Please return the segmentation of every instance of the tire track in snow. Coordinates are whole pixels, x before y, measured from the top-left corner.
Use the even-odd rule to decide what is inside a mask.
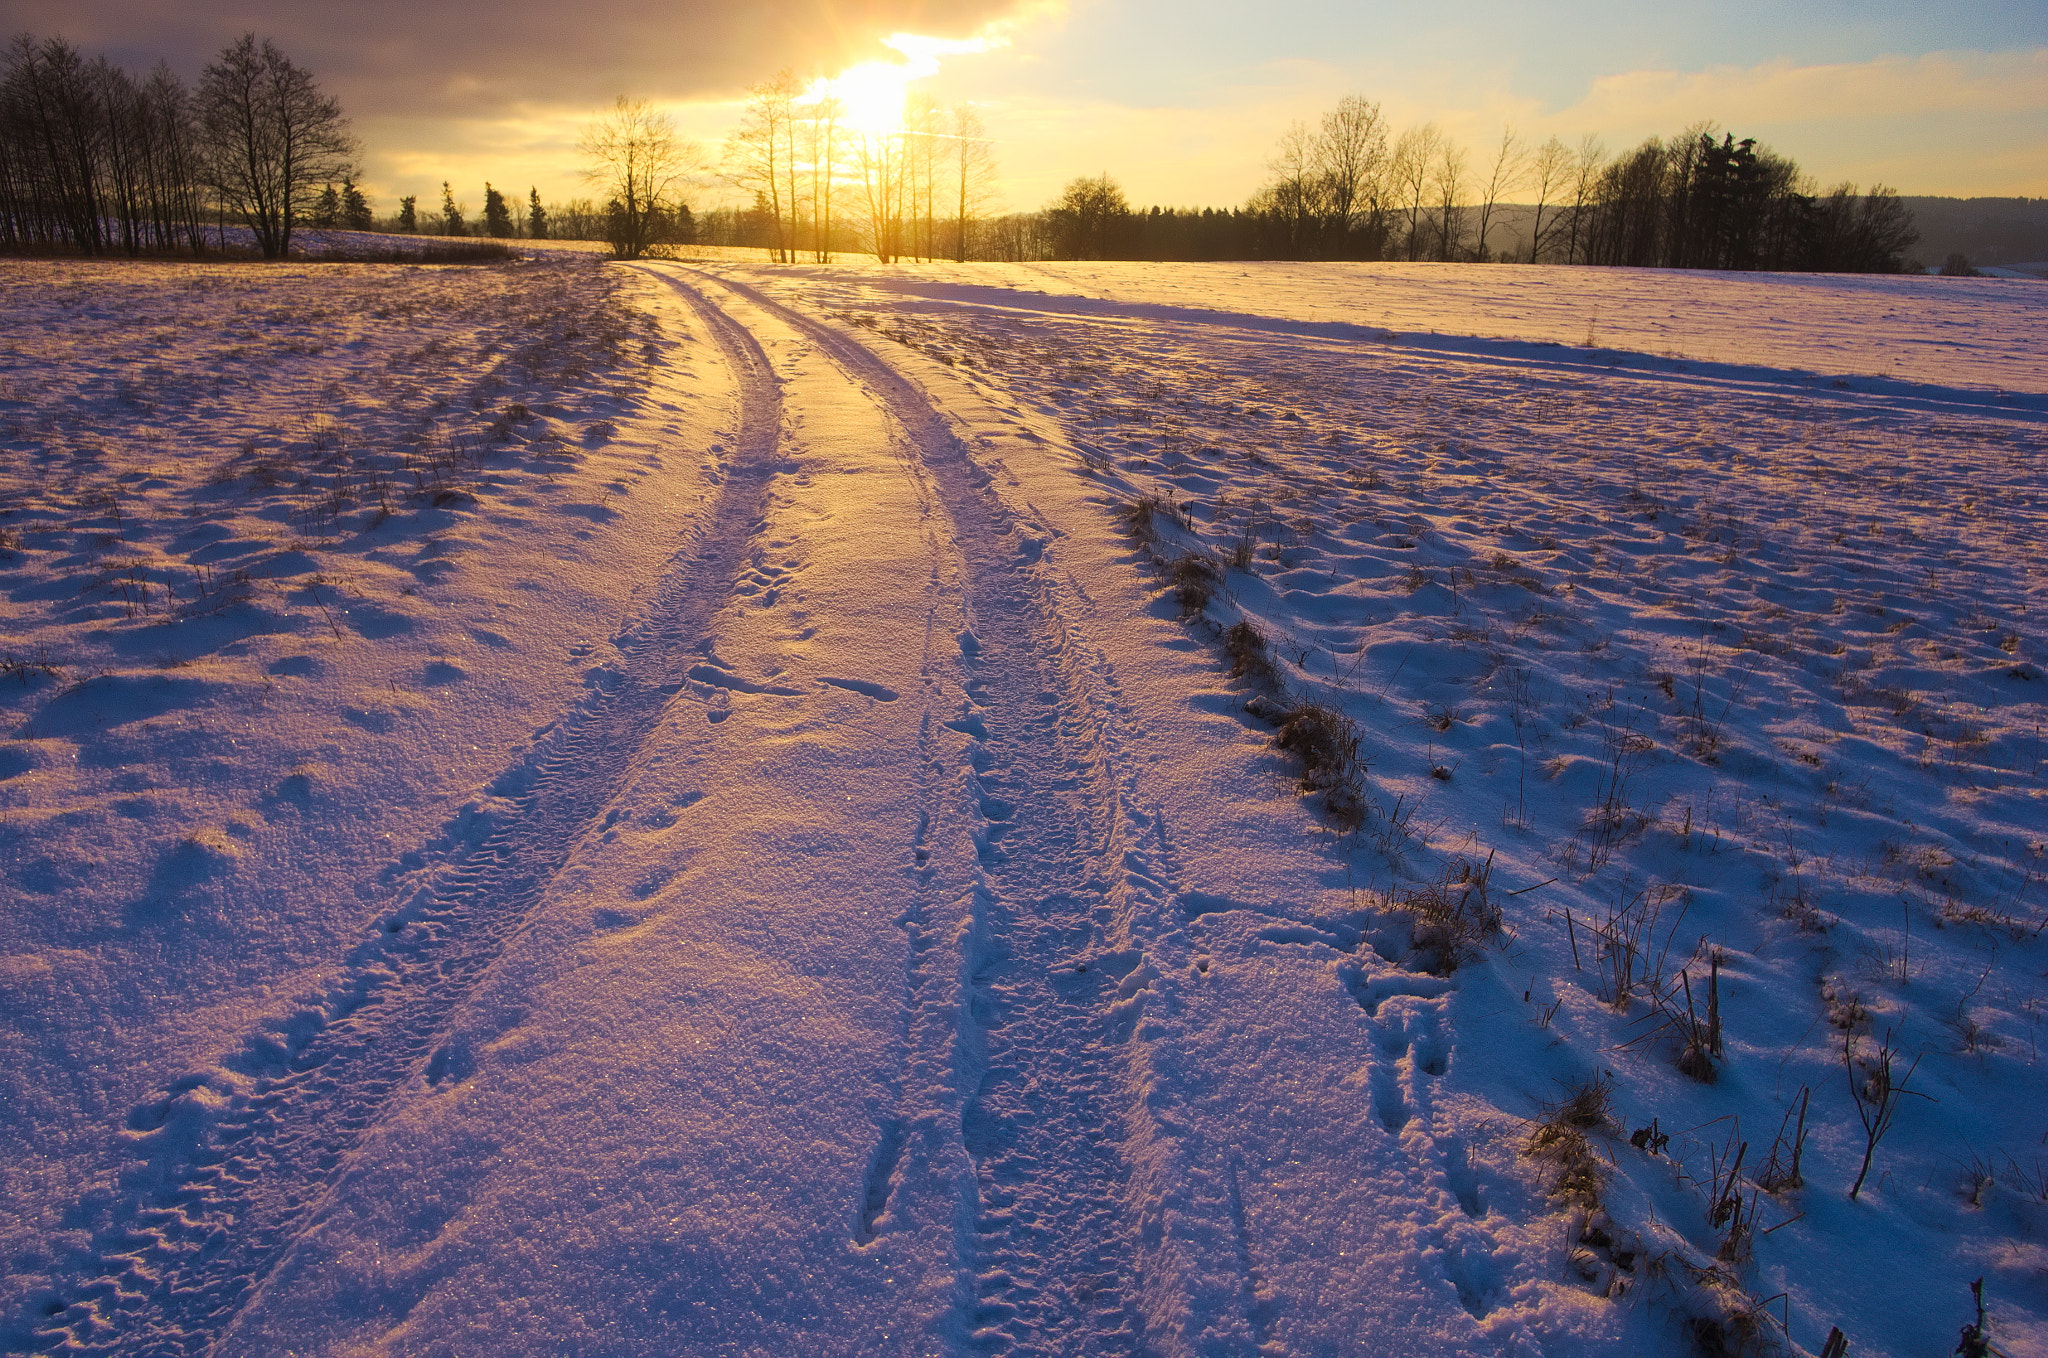
[[[1154,972],[1125,936],[1133,894],[1158,896],[1165,888],[1139,871],[1124,837],[1122,787],[1068,653],[1066,627],[1030,570],[1037,544],[1017,529],[943,418],[917,388],[860,344],[729,279],[710,279],[809,339],[895,419],[952,525],[968,629],[960,639],[965,703],[950,727],[968,736],[975,868],[948,1054],[927,1050],[937,1036],[913,1014],[910,1065],[949,1070],[960,1138],[972,1167],[956,1229],[960,1281],[953,1338],[958,1351],[1057,1355],[1128,1354],[1178,1348],[1167,1335],[1148,1334],[1147,1317],[1160,1309],[1144,1246],[1127,1142],[1139,1101],[1129,1047]],[[874,1238],[906,1132],[900,1120],[885,1127],[863,1191],[859,1237]],[[928,1006],[936,990],[928,964],[914,962],[912,1006]]]
[[[931,1034],[958,998],[958,968],[947,966],[945,888],[932,862],[934,839],[944,832],[943,788],[937,771],[944,767],[946,723],[933,698],[943,687],[959,685],[947,653],[956,639],[939,626],[938,609],[928,609],[922,627],[919,692],[923,700],[916,745],[915,827],[909,847],[917,886],[907,909],[893,922],[905,934],[906,952],[895,1073],[883,1083],[891,1113],[882,1118],[849,1214],[849,1237],[863,1250],[905,1224],[893,1214],[908,1183],[948,1178],[958,1154],[957,1131],[949,1138],[927,1101],[911,1097],[906,1090],[931,1076],[930,1053],[949,1055],[948,1043],[932,1041]],[[918,516],[930,567],[927,592],[942,592],[945,521],[935,510],[931,484],[917,461],[894,449]],[[701,314],[713,316],[732,346],[746,351],[748,364],[768,373],[774,365],[760,340],[683,279],[654,267],[646,272],[671,288]],[[905,696],[871,680],[818,674],[815,682],[889,703]],[[801,423],[800,397],[790,419]]]
[[[944,923],[944,886],[931,856],[944,816],[938,772],[944,765],[943,722],[935,705],[928,701],[919,723],[916,831],[911,846],[916,888],[909,907],[894,923],[905,933],[906,951],[903,1003],[896,1072],[888,1087],[895,1112],[881,1127],[863,1182],[853,1237],[856,1246],[869,1247],[898,1223],[889,1215],[907,1181],[947,1177],[950,1140],[943,1116],[909,1093],[914,1086],[931,1083],[930,1053],[946,1051],[946,1042],[932,1040],[935,1023],[958,998],[957,968],[947,968]],[[929,692],[947,668],[935,650],[935,616],[927,616],[921,668]]]
[[[707,624],[729,595],[764,507],[780,437],[780,390],[758,347],[721,312],[692,296],[696,310],[726,355],[740,389],[739,429],[717,498],[700,519],[694,544],[673,558],[648,613],[620,646],[623,668],[581,704],[549,744],[496,782],[489,833],[450,855],[442,871],[353,953],[325,1003],[296,1020],[289,1038],[257,1034],[219,1070],[183,1079],[128,1118],[144,1163],[125,1176],[122,1196],[68,1281],[39,1287],[12,1319],[10,1349],[163,1357],[212,1350],[343,1182],[355,1149],[382,1120],[395,1097],[416,1079],[438,1080],[438,1049],[454,1015],[546,893],[548,884],[624,782],[669,699],[683,686]]]

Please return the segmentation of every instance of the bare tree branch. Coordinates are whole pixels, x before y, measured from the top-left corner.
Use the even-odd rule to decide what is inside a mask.
[[[632,100],[621,94],[611,111],[587,127],[577,148],[589,163],[581,174],[607,196],[607,237],[618,259],[635,259],[667,239],[681,203],[680,193],[703,168],[703,155],[696,143],[680,138],[670,117],[645,100]]]
[[[269,41],[249,33],[227,47],[202,75],[196,102],[206,182],[226,208],[250,227],[266,260],[287,256],[293,227],[305,202],[320,185],[345,176],[359,147],[337,101],[321,92],[311,73],[293,63]]]

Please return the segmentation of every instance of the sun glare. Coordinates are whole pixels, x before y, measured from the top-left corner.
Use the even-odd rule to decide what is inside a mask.
[[[942,57],[987,51],[1004,44],[1004,38],[985,35],[967,39],[945,39],[899,32],[883,39],[883,44],[901,55],[902,61],[879,60],[857,64],[835,77],[817,79],[805,93],[808,100],[836,98],[842,107],[841,121],[853,130],[868,135],[885,136],[901,129],[910,84],[938,73]]]

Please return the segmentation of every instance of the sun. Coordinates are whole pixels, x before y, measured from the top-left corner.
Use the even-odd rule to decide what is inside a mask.
[[[968,39],[946,39],[898,32],[882,40],[883,44],[901,55],[901,61],[878,60],[860,63],[835,76],[814,81],[804,96],[808,100],[837,99],[841,109],[840,121],[855,132],[882,138],[901,131],[907,94],[912,83],[937,73],[943,56],[989,51],[1005,42],[1001,37],[988,34]]]
[[[900,130],[909,85],[917,76],[909,65],[883,61],[858,64],[833,78],[817,80],[809,94],[815,99],[836,98],[840,109],[840,122],[855,132],[873,136],[886,136]]]

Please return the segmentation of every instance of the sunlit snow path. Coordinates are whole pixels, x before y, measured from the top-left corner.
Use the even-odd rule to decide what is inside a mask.
[[[955,864],[920,846],[921,948],[930,944],[931,908],[965,905],[966,931],[955,967],[966,979],[964,1003],[914,977],[907,1063],[930,1088],[904,1091],[905,1107],[944,1109],[920,1126],[913,1116],[885,1128],[863,1201],[863,1235],[884,1229],[901,1143],[914,1136],[919,1150],[957,1140],[972,1161],[973,1181],[960,1240],[961,1321],[974,1346],[1046,1354],[1121,1353],[1144,1347],[1145,1320],[1129,1169],[1120,1145],[1133,1119],[1128,1039],[1142,1012],[1140,950],[1120,946],[1157,918],[1162,884],[1147,872],[1148,849],[1131,843],[1112,758],[1096,731],[1087,671],[1018,561],[1034,560],[1044,543],[988,500],[953,432],[916,390],[861,347],[735,286],[751,302],[815,341],[891,413],[946,510],[959,573],[961,701],[928,717],[967,737],[967,818],[938,816],[921,840],[964,830],[974,855]]]

